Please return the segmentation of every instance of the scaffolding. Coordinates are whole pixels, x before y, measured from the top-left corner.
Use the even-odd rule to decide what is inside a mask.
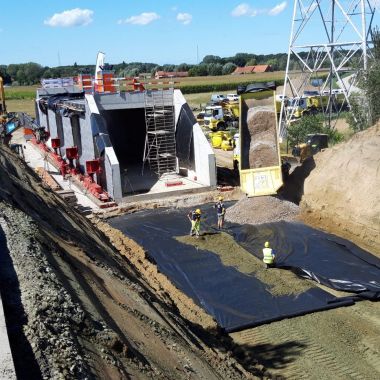
[[[175,123],[175,117],[173,99],[173,89],[166,89],[164,90],[147,90],[144,92],[145,104],[146,137],[143,160],[142,175],[144,172],[145,164],[148,162],[151,171],[160,177],[164,174],[172,173],[176,172],[177,163],[176,156]]]
[[[326,123],[332,129],[332,113],[341,111],[343,106],[350,109],[350,95],[354,92],[360,93],[362,91],[356,87],[359,72],[367,69],[368,61],[372,54],[371,28],[377,1],[363,0],[294,0],[293,18],[292,23],[284,87],[282,98],[280,121],[280,136],[285,138],[288,127],[293,119],[295,111],[308,92],[319,97],[320,107],[325,115]],[[288,101],[292,107],[285,106]],[[344,101],[336,102],[339,97]]]

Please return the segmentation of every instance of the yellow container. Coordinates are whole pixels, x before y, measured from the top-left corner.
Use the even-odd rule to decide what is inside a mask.
[[[278,132],[275,91],[264,87],[263,89],[253,93],[241,94],[240,99],[239,137],[240,153],[239,165],[240,181],[240,187],[249,197],[276,194],[278,189],[283,185],[282,178],[281,167],[280,148],[278,138]],[[251,152],[251,146],[262,143],[262,131],[258,130],[256,135],[248,130],[248,116],[250,112],[263,112],[264,108],[268,115],[273,114],[274,120],[268,118],[268,133],[270,137],[270,147],[275,146],[275,150],[272,150],[272,156],[271,160],[266,162],[271,164],[266,167],[254,167],[256,163],[259,165],[258,161],[263,158],[258,151]],[[245,138],[250,139],[249,144],[244,141]],[[250,111],[250,109],[257,107],[257,109]]]

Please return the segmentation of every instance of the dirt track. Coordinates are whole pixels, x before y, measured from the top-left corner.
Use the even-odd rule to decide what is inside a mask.
[[[363,301],[353,306],[316,313],[281,321],[236,333],[231,334],[236,343],[242,345],[250,356],[254,357],[267,367],[270,372],[275,375],[280,375],[288,379],[323,379],[327,380],[344,379],[378,379],[380,375],[380,322],[379,318],[380,304]]]

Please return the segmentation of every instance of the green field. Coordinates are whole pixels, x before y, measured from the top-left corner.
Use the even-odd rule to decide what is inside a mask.
[[[202,108],[210,99],[212,93],[219,92],[223,94],[230,92],[236,93],[236,88],[239,83],[247,83],[269,81],[280,81],[284,79],[284,72],[280,71],[278,72],[261,73],[240,75],[208,76],[200,77],[175,78],[175,87],[182,89],[191,108]],[[24,86],[6,87],[5,92],[7,108],[9,112],[24,111],[34,116],[34,104],[35,95],[38,84],[33,86]],[[221,87],[226,89],[220,90]]]
[[[198,77],[178,78],[173,78],[177,81],[178,79],[178,87],[180,88],[197,85],[214,85],[225,83],[237,84],[243,82],[251,82],[260,81],[258,82],[268,81],[283,80],[285,76],[285,71],[277,71],[279,72],[257,73],[253,74],[235,75],[211,76]]]

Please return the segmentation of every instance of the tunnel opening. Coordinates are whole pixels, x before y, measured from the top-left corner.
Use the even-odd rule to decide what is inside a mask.
[[[143,165],[144,152],[146,136],[146,129],[145,112],[144,108],[134,108],[132,109],[120,109],[103,111],[102,114],[106,122],[110,139],[120,165],[120,170],[122,190],[123,195],[139,194],[148,192],[158,180],[158,176],[154,172],[150,170],[148,162]]]

